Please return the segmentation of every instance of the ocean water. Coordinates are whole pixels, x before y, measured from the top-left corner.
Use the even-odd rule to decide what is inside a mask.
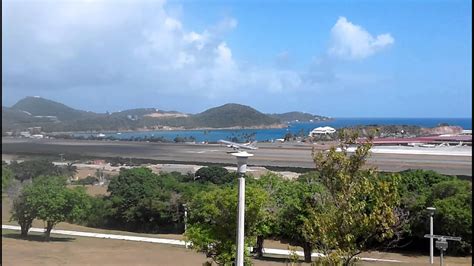
[[[151,138],[161,137],[171,141],[176,137],[184,137],[188,138],[192,137],[198,142],[215,142],[221,139],[232,140],[237,140],[240,142],[245,142],[250,140],[265,141],[270,141],[284,137],[289,132],[293,134],[301,134],[308,135],[311,130],[317,127],[324,126],[329,126],[337,129],[349,126],[364,125],[415,125],[423,127],[434,127],[441,123],[446,123],[453,126],[459,126],[465,129],[472,129],[472,118],[336,118],[331,121],[321,121],[309,123],[290,123],[287,128],[271,129],[236,129],[214,130],[172,130],[137,132],[123,132],[103,133],[108,137],[116,139]],[[75,136],[87,137],[92,135],[95,136],[98,134],[82,133],[76,133]]]

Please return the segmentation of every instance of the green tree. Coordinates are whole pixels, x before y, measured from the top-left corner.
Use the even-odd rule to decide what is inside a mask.
[[[112,214],[111,213],[111,201],[107,197],[100,195],[102,196],[89,197],[89,201],[90,207],[89,211],[83,216],[76,220],[76,222],[82,225],[98,228],[107,228],[110,226]]]
[[[63,171],[64,175],[65,175],[70,178],[73,178],[74,176],[77,172],[77,166],[76,166],[72,163],[68,163],[63,167]]]
[[[27,194],[27,204],[30,204],[36,211],[36,217],[46,222],[45,240],[49,242],[51,230],[57,223],[65,221],[75,221],[85,214],[90,207],[89,204],[88,197],[83,188],[68,189],[66,186],[66,179],[63,177],[58,177],[42,176],[35,179]]]
[[[393,175],[388,178],[379,177],[378,173],[373,169],[367,169],[363,168],[371,146],[370,140],[357,145],[355,152],[349,155],[347,148],[351,145],[356,144],[357,135],[347,131],[342,131],[340,135],[341,143],[338,150],[335,146],[327,152],[314,152],[313,156],[319,181],[324,185],[324,190],[320,190],[306,198],[305,208],[308,213],[304,218],[303,234],[305,239],[310,242],[314,249],[327,255],[324,260],[334,263],[342,262],[346,265],[352,264],[356,255],[367,249],[372,241],[380,242],[392,237],[402,223],[398,207],[400,202],[398,190],[399,176]]]
[[[426,214],[425,210],[429,203],[427,202],[432,192],[433,186],[444,181],[454,180],[455,177],[443,175],[433,171],[422,170],[416,169],[418,170],[408,170],[400,173],[401,178],[398,189],[401,199],[401,206],[410,212],[410,223],[415,231],[420,231],[419,237],[423,237],[425,233],[425,228],[418,228],[419,224],[423,224],[426,220]]]
[[[297,182],[288,182],[283,188],[278,196],[281,202],[281,210],[278,223],[279,235],[283,240],[287,240],[290,244],[302,247],[304,252],[304,258],[306,262],[310,262],[312,250],[314,249],[314,243],[312,243],[310,238],[307,237],[305,229],[305,224],[310,218],[312,207],[313,206],[308,206],[308,201],[314,198],[317,198],[324,190],[322,184],[312,179],[308,182],[301,182],[307,178],[303,178]],[[306,175],[312,178],[315,176]]]
[[[200,182],[210,182],[216,184],[221,184],[228,183],[233,181],[235,177],[234,175],[229,175],[229,174],[228,170],[222,167],[218,166],[211,166],[207,167],[203,167],[196,171],[195,176],[196,180]]]
[[[463,241],[450,244],[450,251],[454,253],[463,254],[468,254],[472,253],[472,183],[464,180],[450,180],[448,181],[444,181],[434,185],[432,189],[432,193],[428,199],[429,205],[436,207],[436,212],[434,216],[435,231],[438,234],[452,236],[461,236]]]
[[[26,238],[29,230],[32,226],[32,223],[36,217],[37,211],[33,204],[31,197],[30,198],[32,186],[28,185],[23,188],[18,196],[13,199],[13,206],[11,211],[12,217],[11,215],[10,221],[17,221],[21,228],[21,237]]]
[[[306,183],[287,180],[280,175],[270,173],[262,176],[255,182],[257,186],[267,192],[272,200],[268,202],[267,210],[267,214],[261,224],[255,248],[257,256],[261,256],[263,244],[265,238],[277,238],[288,242],[292,245],[299,246],[303,248],[306,260],[309,261],[311,257],[311,251],[310,244],[303,236],[302,229],[305,215],[307,215],[304,206],[305,197],[313,190],[318,189],[317,185],[309,186]]]
[[[266,214],[263,218],[258,225],[256,244],[254,247],[254,251],[257,255],[257,257],[263,257],[263,247],[265,238],[272,237],[276,237],[278,234],[278,223],[281,212],[282,206],[281,201],[281,197],[280,193],[284,185],[285,181],[282,176],[272,173],[267,173],[254,181],[255,185],[267,192],[270,199],[274,200],[268,201]]]
[[[178,221],[180,216],[175,214],[179,207],[179,196],[173,188],[173,184],[166,175],[156,175],[149,168],[141,167],[142,168],[125,169],[121,169],[119,175],[113,178],[108,186],[108,190],[112,204],[112,210],[113,216],[118,225],[124,225],[128,230],[149,231],[157,231]]]
[[[199,193],[189,204],[189,209],[188,228],[185,234],[186,238],[192,242],[193,248],[206,254],[206,256],[211,258],[217,263],[223,265],[231,264],[235,258],[236,250],[237,208],[237,188],[225,187]],[[245,211],[245,242],[246,246],[254,246],[256,238],[259,233],[261,223],[266,215],[266,206],[269,200],[268,194],[263,190],[254,186],[248,186],[246,190]],[[248,252],[246,248],[245,256],[248,263]]]
[[[6,166],[2,165],[2,193],[7,188],[10,183],[12,179],[13,175],[12,171]]]
[[[32,179],[41,176],[58,176],[62,175],[61,169],[54,165],[51,161],[42,159],[38,160],[34,160],[24,161],[19,163],[13,160],[9,166],[12,171],[14,175],[14,177],[22,182],[26,180]]]

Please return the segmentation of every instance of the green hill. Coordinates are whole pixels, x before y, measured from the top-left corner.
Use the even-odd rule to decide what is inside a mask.
[[[215,128],[222,127],[240,127],[263,126],[281,123],[279,119],[273,118],[258,111],[248,106],[238,104],[230,103],[218,107],[212,108],[191,117],[195,126],[202,127],[211,127]]]
[[[167,127],[179,127],[188,129],[197,128],[266,127],[279,124],[283,121],[292,121],[297,120],[302,121],[327,119],[327,118],[299,112],[267,115],[260,112],[249,106],[231,103],[209,109],[200,113],[192,115],[173,111],[164,111],[153,108],[139,108],[106,114],[90,112],[75,109],[54,101],[38,97],[28,97],[21,100],[10,108],[2,107],[2,123],[3,131],[24,130],[29,127],[40,126],[44,132],[83,131],[104,131],[150,129],[157,129]]]
[[[26,112],[2,106],[2,132],[17,130],[23,130],[29,127],[32,127],[40,125],[54,124],[55,123],[48,118],[41,118],[35,117]]]
[[[270,114],[268,115],[272,117],[280,120],[285,123],[288,122],[292,122],[296,121],[303,122],[318,121],[322,121],[329,120],[330,118],[322,116],[310,114],[310,113],[299,112],[293,111],[295,112],[290,112],[279,114]]]
[[[10,108],[12,109],[21,111],[25,111],[29,113],[33,116],[52,116],[56,117],[59,121],[66,121],[87,118],[97,117],[101,115],[92,112],[88,112],[74,109],[63,104],[50,100],[39,97],[26,97],[15,104]]]

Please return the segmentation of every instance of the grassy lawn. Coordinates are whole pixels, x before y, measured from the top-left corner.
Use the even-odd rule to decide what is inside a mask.
[[[52,234],[51,242],[44,242],[40,233],[30,233],[27,239],[19,239],[19,231],[7,230],[2,230],[2,265],[200,265],[207,260],[203,254],[181,247],[158,244],[119,240],[101,239],[81,237],[72,237]],[[267,258],[260,260],[253,259],[254,265],[287,265],[288,260],[279,258]],[[426,265],[427,257],[410,257],[401,257],[407,262],[402,265]],[[471,265],[469,258],[448,258],[445,265]],[[387,263],[361,262],[357,265],[401,265],[398,263]],[[300,265],[309,265],[302,262]],[[436,260],[435,265],[440,264]]]

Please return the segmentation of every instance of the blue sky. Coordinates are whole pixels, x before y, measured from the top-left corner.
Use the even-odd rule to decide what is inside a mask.
[[[3,105],[10,106],[23,97],[36,95],[62,102],[75,108],[102,112],[141,107],[150,107],[194,113],[229,102],[249,105],[263,112],[303,111],[336,117],[471,117],[472,103],[472,2],[465,1],[216,1],[82,0],[8,0],[3,2],[2,17],[2,81]]]

